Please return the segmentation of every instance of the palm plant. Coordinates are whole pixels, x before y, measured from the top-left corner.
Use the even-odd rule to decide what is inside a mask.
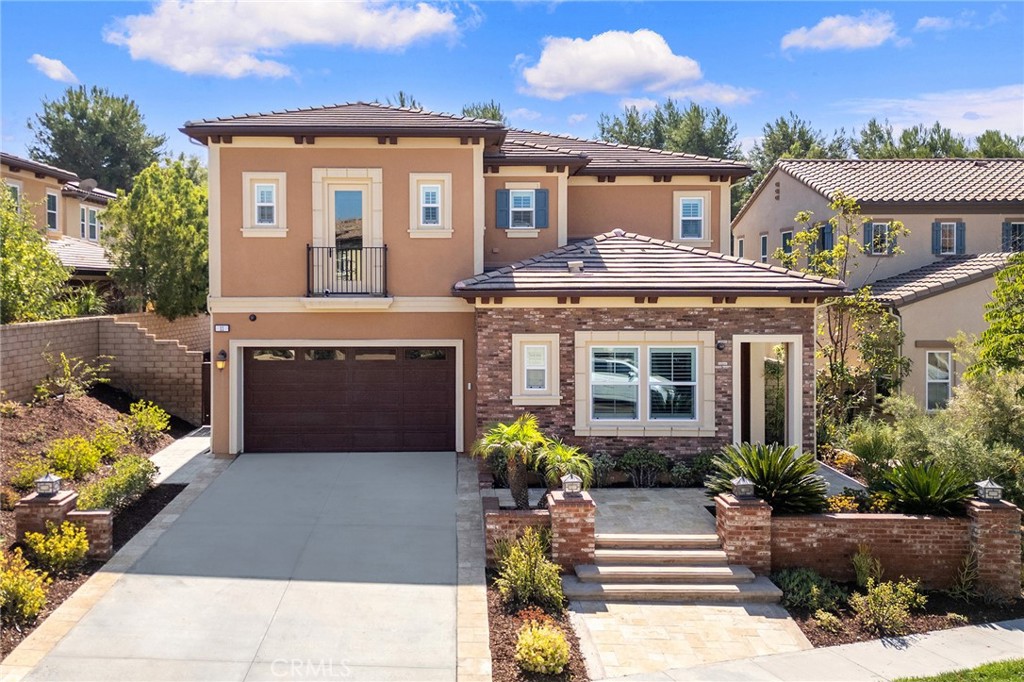
[[[474,456],[486,458],[496,453],[502,453],[507,460],[508,482],[511,494],[518,509],[529,509],[529,498],[527,477],[530,468],[534,466],[539,455],[547,442],[540,430],[535,416],[529,413],[525,413],[511,423],[498,423],[486,431],[483,436],[473,444],[471,452]]]
[[[578,447],[567,444],[560,439],[549,439],[538,455],[536,462],[536,468],[544,477],[549,492],[558,488],[562,477],[571,474],[578,476],[582,481],[583,488],[589,488],[593,481],[594,469],[591,458]]]
[[[743,476],[754,482],[755,494],[769,503],[775,513],[814,513],[822,510],[826,497],[827,487],[822,477],[817,474],[817,463],[811,453],[798,454],[795,446],[770,445],[743,443],[724,446],[714,460],[715,472],[709,481],[708,492],[711,496],[732,491],[732,478]]]
[[[954,468],[946,469],[929,462],[923,464],[901,463],[885,474],[881,487],[892,497],[896,511],[908,514],[960,515],[964,513],[964,502],[973,495],[974,487],[970,479]]]

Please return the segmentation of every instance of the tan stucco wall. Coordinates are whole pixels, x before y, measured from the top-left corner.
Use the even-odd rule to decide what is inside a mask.
[[[62,196],[60,191],[62,186],[56,179],[51,177],[37,178],[34,173],[25,170],[15,173],[5,164],[1,164],[3,180],[15,181],[21,185],[22,194],[21,199],[23,205],[32,204],[31,209],[35,224],[43,233],[52,238],[60,237],[60,231],[51,231],[46,229],[46,211],[44,202],[47,189],[55,192],[58,197],[58,225],[62,227],[66,224],[66,219],[71,203]],[[78,213],[78,204],[76,200],[73,204],[76,218]]]
[[[855,287],[923,266],[939,258],[931,253],[931,228],[934,221],[964,222],[966,226],[966,251],[969,255],[1001,251],[1001,227],[1004,220],[1024,221],[1024,203],[1018,210],[1007,212],[985,212],[984,207],[967,210],[900,209],[895,211],[885,206],[862,205],[862,215],[877,222],[902,221],[911,234],[898,239],[898,246],[905,252],[897,256],[859,256],[859,265],[847,283]],[[781,233],[788,229],[800,230],[794,219],[799,211],[806,210],[814,213],[814,220],[827,220],[832,214],[824,197],[785,173],[776,172],[768,184],[733,226],[734,238],[745,238],[745,258],[757,260],[759,256],[759,234],[767,232],[769,236],[769,263],[779,263],[771,255],[781,246]]]
[[[220,350],[228,350],[232,340],[248,346],[250,341],[283,340],[409,340],[408,345],[416,345],[420,339],[460,339],[463,343],[463,424],[464,443],[468,445],[474,437],[476,420],[476,369],[475,320],[474,312],[462,313],[259,313],[255,321],[250,321],[248,314],[213,314],[213,324],[230,324],[230,333],[213,333],[211,355],[215,358]],[[212,399],[213,451],[219,455],[229,454],[229,372],[213,369]]]
[[[382,168],[383,216],[383,239],[388,248],[388,293],[392,295],[446,295],[454,282],[473,275],[474,155],[478,150],[470,145],[453,149],[410,148],[400,145],[377,145],[374,139],[372,146],[360,149],[302,147],[269,149],[220,146],[221,265],[223,296],[304,296],[306,292],[306,245],[313,243],[313,168]],[[284,238],[245,238],[241,234],[243,197],[242,172],[287,172],[286,190],[288,235]],[[409,173],[452,173],[452,238],[418,239],[410,238]]]
[[[926,359],[928,350],[942,350],[915,347],[916,342],[944,342],[961,332],[977,335],[983,332],[988,326],[984,319],[984,306],[990,299],[995,286],[995,278],[989,278],[950,291],[903,306],[900,311],[905,338],[903,353],[912,361],[911,372],[903,382],[902,392],[913,396],[921,407],[925,407]],[[958,382],[964,368],[954,359],[954,388]]]
[[[557,248],[559,204],[558,189],[558,177],[552,174],[518,176],[491,175],[485,176],[485,224],[484,261],[487,267],[504,265],[534,256],[547,251]],[[539,183],[538,189],[548,189],[549,207],[548,228],[538,229],[536,238],[525,238],[515,236],[523,233],[512,230],[496,228],[496,191],[517,183]]]
[[[619,178],[622,182],[580,185],[570,180],[568,190],[568,239],[589,237],[619,228],[632,232],[671,241],[676,237],[676,209],[673,193],[679,191],[693,191],[710,192],[708,229],[711,239],[711,250],[721,252],[720,236],[723,218],[727,223],[729,217],[721,214],[721,193],[724,183],[655,183],[647,176],[647,184],[630,184],[627,178]]]

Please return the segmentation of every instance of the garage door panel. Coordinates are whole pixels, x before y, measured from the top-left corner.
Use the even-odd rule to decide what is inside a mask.
[[[329,451],[454,450],[455,430],[455,351],[450,348],[338,348],[248,349],[244,357],[244,451]]]

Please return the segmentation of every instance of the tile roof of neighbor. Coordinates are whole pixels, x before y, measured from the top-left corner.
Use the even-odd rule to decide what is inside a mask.
[[[30,171],[34,173],[40,173],[54,178],[61,182],[66,182],[79,179],[79,177],[75,172],[53,166],[43,163],[20,157],[4,152],[0,152],[0,162],[12,168],[18,168]]]
[[[987,253],[989,254],[947,256],[925,266],[874,282],[871,286],[872,293],[877,300],[896,305],[903,305],[991,277],[994,273],[1003,268],[1011,254],[1005,253]]]
[[[94,201],[101,204],[106,205],[111,200],[116,198],[117,194],[97,187],[91,190],[84,190],[80,188],[78,181],[72,181],[65,184],[62,190],[63,194]]]
[[[103,247],[93,242],[66,236],[56,239],[48,240],[47,245],[50,250],[54,252],[65,266],[77,271],[88,271],[106,274],[112,266]]]
[[[828,296],[841,294],[847,290],[842,282],[803,274],[779,267],[738,258],[618,230],[614,230],[456,283],[453,293],[467,297],[488,293],[504,296],[545,295],[634,295],[665,296],[671,295],[726,296]],[[583,269],[579,272],[570,272],[571,261],[582,261]]]

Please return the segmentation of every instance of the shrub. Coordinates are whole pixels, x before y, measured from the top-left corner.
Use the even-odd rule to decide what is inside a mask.
[[[0,403],[0,416],[7,418],[14,418],[19,416],[20,404],[11,400],[6,400],[1,402]]]
[[[899,450],[893,429],[885,423],[874,419],[860,418],[853,425],[847,440],[848,448],[858,460],[861,473],[870,486],[880,480],[896,458]]]
[[[654,450],[643,447],[635,447],[627,450],[618,461],[617,468],[629,476],[633,486],[639,488],[649,488],[655,486],[660,475],[668,471],[671,461],[664,455]]]
[[[121,422],[125,432],[132,441],[141,447],[145,448],[155,444],[161,434],[169,430],[170,417],[168,413],[153,403],[145,400],[139,400],[131,405],[129,415],[122,415]]]
[[[20,548],[16,548],[11,555],[0,551],[0,613],[5,623],[23,623],[33,621],[46,604],[46,587],[50,581],[46,574],[30,568],[22,555]]]
[[[10,487],[5,486],[0,488],[0,510],[5,511],[13,511],[14,508],[20,500],[20,494]]]
[[[692,476],[691,468],[685,462],[676,462],[669,471],[669,475],[672,485],[678,487],[686,487]]]
[[[824,479],[817,474],[818,468],[814,455],[808,452],[797,456],[796,446],[769,445],[744,443],[739,445],[726,445],[715,459],[716,473],[709,482],[708,495],[731,492],[733,478],[744,476],[754,483],[756,495],[769,503],[773,509],[773,513],[813,513],[821,511],[824,507],[827,489]]]
[[[856,475],[860,473],[860,460],[854,453],[843,450],[838,450],[833,456],[831,463],[836,469],[848,475]]]
[[[974,491],[973,483],[960,472],[952,469],[945,469],[931,463],[918,464],[908,463],[900,463],[883,477],[884,490],[892,496],[896,510],[905,514],[946,515],[961,515],[965,513],[964,502],[971,497]]]
[[[101,383],[109,383],[110,379],[106,375],[110,367],[106,360],[112,359],[109,355],[96,357],[97,364],[92,364],[80,358],[68,357],[63,351],[57,356],[45,351],[43,357],[51,369],[43,382],[36,387],[35,392],[37,400],[45,400],[62,394],[65,399],[73,399],[84,395],[95,385]]]
[[[965,616],[961,614],[953,612],[948,612],[945,617],[948,623],[954,626],[968,625],[969,619]]]
[[[828,513],[854,513],[860,511],[860,505],[858,500],[855,496],[849,495],[838,495],[827,498],[825,508]]]
[[[853,557],[852,561],[855,573],[856,584],[860,587],[865,587],[872,578],[876,582],[882,579],[883,569],[880,560],[872,555],[869,547],[862,543]]]
[[[493,449],[485,459],[486,464],[493,477],[495,487],[508,487],[508,473],[507,456],[503,449]]]
[[[552,616],[547,613],[542,609],[536,606],[528,606],[516,612],[515,619],[521,626],[533,622],[543,625],[557,626],[556,622]]]
[[[977,589],[979,576],[978,557],[976,550],[972,547],[962,561],[954,577],[954,582],[946,593],[952,597],[965,601],[969,601],[978,595]]]
[[[535,468],[542,475],[549,490],[554,490],[558,488],[562,477],[571,474],[578,476],[582,481],[583,488],[589,488],[593,480],[593,465],[588,455],[581,451],[580,447],[569,445],[558,439],[549,439],[540,451],[535,462]]]
[[[55,574],[64,574],[72,571],[84,564],[89,545],[84,527],[66,521],[57,527],[51,522],[46,522],[47,533],[26,533],[24,540],[29,549],[33,562],[41,568]]]
[[[614,459],[605,453],[595,453],[591,459],[593,465],[594,487],[606,487],[609,483],[611,474],[616,468],[616,464]]]
[[[771,575],[771,580],[783,591],[782,604],[788,607],[814,612],[820,610],[835,611],[845,599],[845,594],[837,584],[809,568],[794,568],[782,570]]]
[[[822,630],[831,634],[838,634],[844,630],[843,624],[839,618],[831,612],[820,609],[814,613],[813,618],[815,622]]]
[[[116,510],[123,508],[138,498],[148,490],[158,471],[157,466],[143,456],[129,455],[115,462],[112,475],[108,477],[83,486],[77,502],[77,508],[81,510],[111,509]]]
[[[525,624],[519,631],[516,647],[516,662],[524,671],[552,675],[561,674],[569,661],[569,645],[563,632],[557,628],[550,625],[533,622]]]
[[[102,459],[109,462],[117,459],[129,444],[129,439],[123,429],[108,425],[101,425],[95,432],[90,442],[100,453]]]
[[[53,441],[47,454],[50,465],[56,474],[66,479],[80,480],[98,469],[101,462],[101,452],[89,441],[79,436],[74,436]]]
[[[44,459],[38,457],[35,457],[24,460],[15,466],[12,472],[10,482],[11,486],[17,490],[24,492],[32,490],[36,479],[46,475],[49,471],[49,467]]]
[[[507,554],[500,564],[500,572],[495,584],[505,602],[515,608],[520,608],[531,605],[560,610],[565,602],[558,567],[546,557],[547,547],[540,534],[533,527],[527,527],[520,538],[510,546]]]
[[[703,487],[705,479],[713,473],[715,452],[711,451],[705,451],[698,454],[692,459],[684,463],[677,464],[670,473],[674,485],[685,487]]]
[[[850,604],[864,626],[869,630],[881,636],[898,635],[905,634],[911,611],[922,609],[926,603],[926,597],[920,592],[919,582],[904,578],[897,582],[884,582],[876,583],[873,578],[868,580],[866,594],[855,594],[850,597]]]

